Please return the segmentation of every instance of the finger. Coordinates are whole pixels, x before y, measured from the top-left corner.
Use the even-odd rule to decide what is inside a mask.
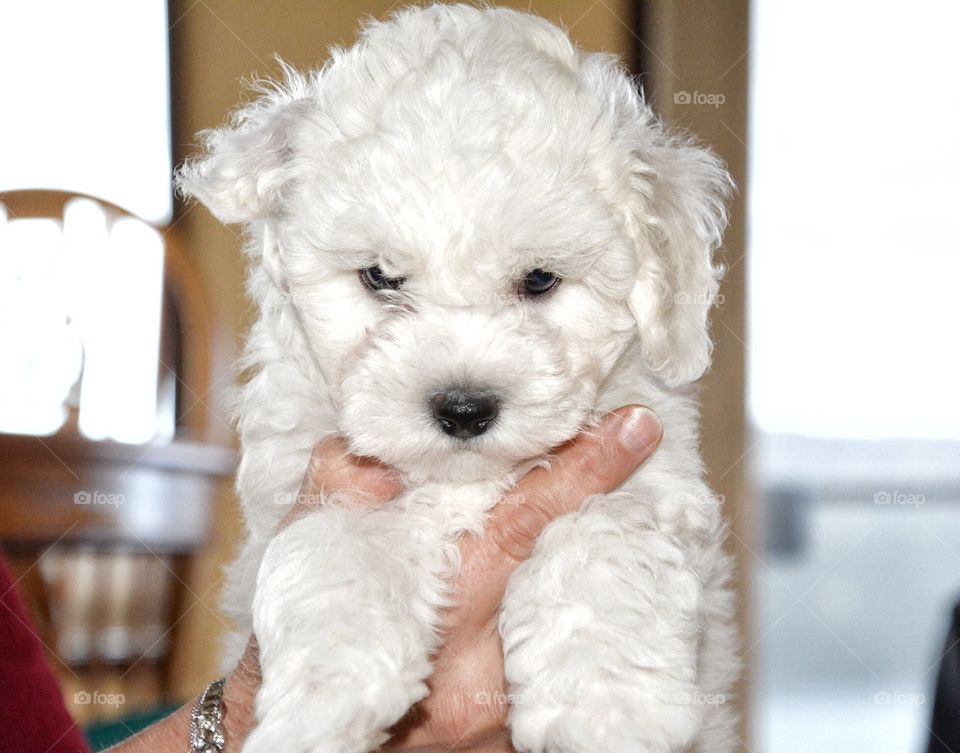
[[[323,500],[335,495],[349,499],[351,503],[375,506],[386,502],[398,496],[404,490],[399,476],[389,468],[371,459],[350,454],[344,441],[339,436],[321,442],[313,450],[305,477],[295,503],[280,524],[281,530],[305,514],[320,507]]]
[[[386,502],[399,495],[403,488],[399,476],[389,468],[372,459],[351,454],[342,438],[336,437],[320,443],[314,448],[302,489],[306,496],[315,496],[345,493],[368,498],[374,503]]]
[[[662,424],[654,412],[645,406],[626,406],[604,417],[593,431],[583,433],[556,451],[549,468],[537,468],[525,476],[501,501],[492,513],[487,529],[489,533],[482,545],[492,549],[491,554],[499,555],[508,573],[529,556],[540,533],[555,518],[578,509],[586,498],[592,495],[613,491],[653,454],[662,436]]]

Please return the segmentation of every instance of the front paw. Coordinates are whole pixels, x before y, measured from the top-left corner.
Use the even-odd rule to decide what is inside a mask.
[[[522,753],[679,753],[689,749],[702,725],[703,711],[695,690],[691,689],[654,693],[635,683],[628,685],[611,680],[598,679],[592,682],[583,681],[573,693],[562,693],[562,701],[552,692],[538,698],[531,690],[514,693],[512,699],[514,703],[509,719],[514,747]]]
[[[424,683],[413,683],[403,688],[399,677],[392,688],[386,689],[377,682],[373,685],[341,680],[321,668],[304,666],[302,659],[295,672],[288,672],[283,679],[275,670],[270,681],[265,680],[258,695],[256,707],[258,723],[248,737],[243,747],[243,753],[367,753],[383,744],[388,737],[384,730],[427,692]]]
[[[351,748],[338,742],[332,733],[330,716],[325,701],[336,700],[323,697],[319,690],[295,676],[291,676],[286,683],[282,682],[273,671],[274,677],[269,680],[265,679],[257,696],[256,707],[257,725],[248,736],[242,749],[243,753],[343,753]],[[372,744],[366,750],[376,746]]]
[[[302,702],[296,693],[292,693],[279,705],[270,707],[258,700],[258,724],[249,734],[242,748],[242,753],[332,753],[346,750],[346,747],[336,745],[333,740],[323,733],[316,717],[308,712],[309,700]]]

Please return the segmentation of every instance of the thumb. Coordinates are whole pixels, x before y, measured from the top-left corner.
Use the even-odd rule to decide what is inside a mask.
[[[319,508],[324,500],[334,495],[347,499],[351,502],[372,506],[384,503],[398,496],[404,489],[398,475],[389,468],[372,459],[352,455],[341,438],[335,437],[323,441],[314,448],[305,476],[295,502],[281,523],[281,530],[300,517]]]
[[[540,533],[555,518],[578,509],[587,497],[614,490],[653,454],[662,437],[662,425],[658,417],[649,407],[635,405],[621,408],[604,417],[593,432],[585,432],[556,451],[549,468],[537,468],[526,475],[493,511],[488,528],[490,546],[497,549],[504,564],[510,571],[530,555]]]

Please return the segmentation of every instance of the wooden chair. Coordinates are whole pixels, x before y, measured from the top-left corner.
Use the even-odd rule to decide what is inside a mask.
[[[138,445],[89,440],[80,433],[76,405],[69,405],[65,424],[53,436],[0,435],[0,545],[36,618],[39,631],[79,719],[94,719],[127,713],[137,705],[150,705],[173,691],[171,673],[183,616],[201,600],[215,606],[215,593],[201,595],[191,583],[190,564],[210,540],[212,510],[218,494],[222,495],[236,463],[233,450],[202,442],[209,416],[202,399],[209,388],[207,357],[210,335],[201,287],[169,233],[165,237],[164,289],[158,372],[159,409],[172,411],[174,428],[172,440]],[[46,191],[0,192],[0,204],[11,222],[24,218],[61,219],[70,202],[78,198],[97,201],[110,223],[131,216],[119,207],[76,194]],[[95,692],[124,697],[125,707],[100,707]]]

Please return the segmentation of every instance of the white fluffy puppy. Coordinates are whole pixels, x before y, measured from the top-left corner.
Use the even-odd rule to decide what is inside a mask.
[[[610,56],[580,52],[560,29],[535,16],[511,10],[437,5],[408,9],[365,27],[358,43],[307,76],[288,70],[284,82],[267,86],[223,128],[205,134],[205,153],[181,169],[180,185],[224,222],[245,224],[251,265],[249,290],[260,309],[243,361],[253,374],[240,393],[239,417],[243,456],[238,482],[249,536],[229,576],[228,611],[260,644],[263,679],[247,753],[366,753],[385,741],[385,731],[424,695],[460,534],[483,531],[486,513],[516,476],[607,411],[631,402],[650,404],[665,422],[665,437],[656,455],[617,492],[588,499],[580,511],[553,522],[510,582],[500,622],[512,706],[509,721],[518,750],[575,753],[730,752],[734,738],[732,708],[722,703],[736,675],[736,651],[720,510],[702,479],[695,400],[688,386],[709,364],[707,313],[719,282],[710,256],[721,240],[730,179],[713,154],[664,130],[629,77]],[[377,458],[404,474],[408,491],[375,512],[332,504],[274,534],[295,497],[315,443],[337,433],[356,454]]]

